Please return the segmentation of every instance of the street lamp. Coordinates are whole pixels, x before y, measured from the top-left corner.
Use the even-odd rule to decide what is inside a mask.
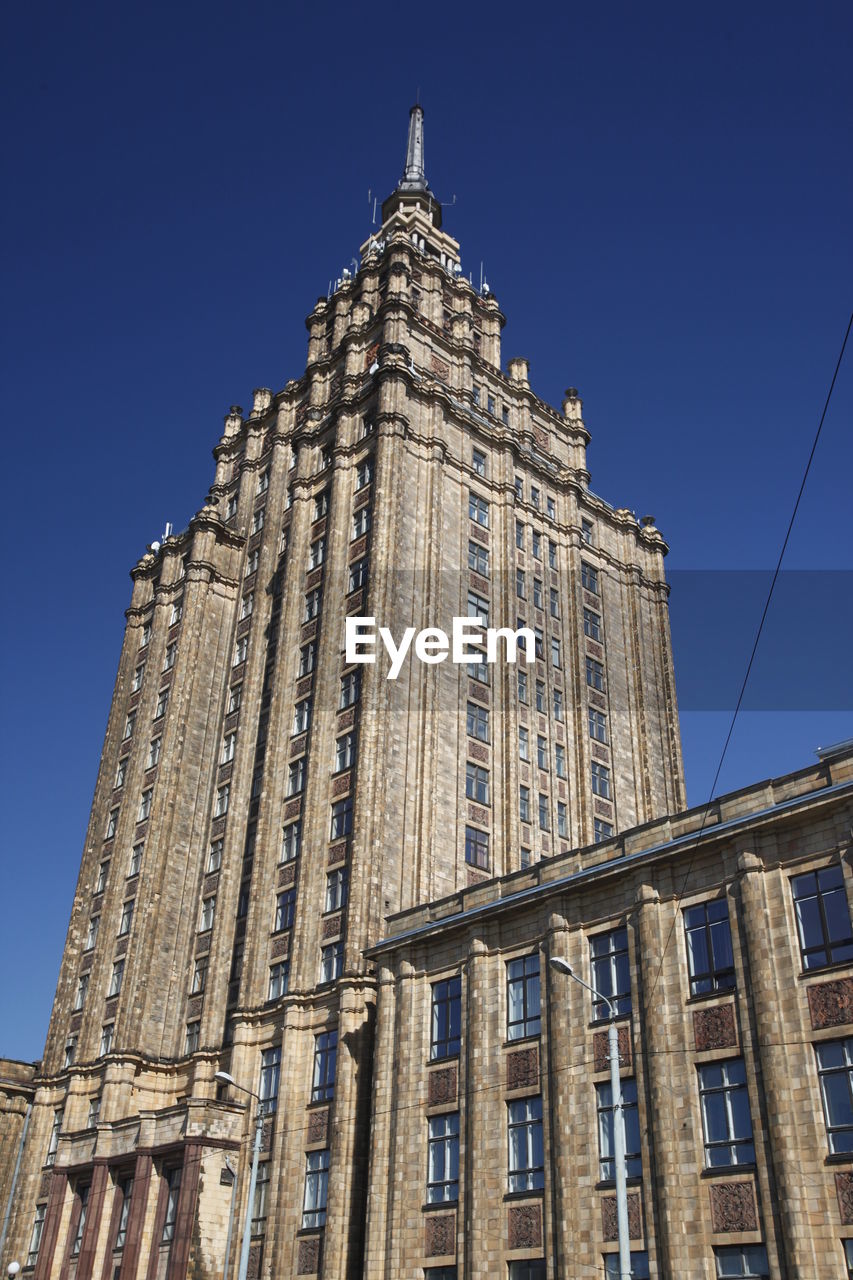
[[[626,1145],[619,1062],[618,1030],[616,1024],[616,1010],[611,1000],[577,975],[571,965],[563,957],[551,957],[550,964],[556,970],[569,976],[592,993],[597,1000],[607,1006],[609,1013],[608,1037],[614,1137],[614,1152],[620,1280],[631,1280],[631,1271],[626,1178]]]
[[[251,1235],[251,1222],[257,1177],[259,1156],[263,1129],[264,1109],[263,1102],[257,1093],[238,1084],[231,1075],[223,1071],[217,1071],[214,1078],[233,1087],[255,1099],[257,1103],[252,1161],[238,1273],[238,1280],[247,1280],[248,1265]]]

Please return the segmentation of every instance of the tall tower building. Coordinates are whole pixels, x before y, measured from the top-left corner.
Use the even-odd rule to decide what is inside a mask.
[[[613,507],[590,491],[581,398],[570,388],[558,412],[532,392],[526,359],[501,360],[502,311],[492,292],[471,286],[424,172],[423,111],[412,108],[404,176],[382,207],[382,224],[361,248],[361,264],[309,313],[307,369],[278,392],[257,389],[248,417],[236,406],[226,416],[208,500],[184,531],[152,546],[132,571],[132,596],[92,811],[10,1228],[10,1243],[39,1280],[171,1280],[222,1275],[230,1215],[233,1275],[247,1194],[252,1105],[213,1077],[221,1070],[260,1096],[266,1116],[252,1219],[250,1275],[361,1275],[366,1204],[375,974],[363,951],[383,938],[385,917],[558,854],[588,847],[685,805],[663,562],[667,547],[652,521]],[[380,639],[371,665],[348,660],[346,618],[372,619],[399,643],[405,629],[452,628],[455,617],[535,632],[536,662],[466,661],[423,662],[411,648],[394,679]]]

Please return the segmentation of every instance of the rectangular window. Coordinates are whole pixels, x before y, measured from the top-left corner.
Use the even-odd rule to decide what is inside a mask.
[[[356,469],[356,491],[361,490],[371,483],[374,475],[374,462],[371,455],[360,462]]]
[[[467,761],[466,768],[466,797],[480,804],[489,805],[489,775],[488,770]]]
[[[581,526],[581,531],[582,541],[587,545],[592,545],[593,539],[593,526],[591,522],[586,519],[582,519]]]
[[[560,837],[567,838],[568,834],[567,805],[563,802],[557,801],[557,832]]]
[[[583,613],[583,628],[585,636],[597,642],[601,641],[601,618],[599,614],[584,606]]]
[[[483,626],[488,626],[489,620],[489,600],[476,593],[469,590],[467,601],[467,616],[472,619],[479,619]]]
[[[516,593],[519,598],[524,599],[525,597],[525,574],[523,569],[517,567],[516,572]]]
[[[216,896],[212,895],[202,900],[199,923],[199,932],[205,932],[212,929],[214,920],[215,912]]]
[[[632,1251],[630,1253],[631,1280],[647,1280],[650,1274],[649,1270],[648,1253],[644,1251]],[[605,1269],[604,1274],[606,1280],[620,1280],[619,1253],[604,1254]]]
[[[78,1011],[83,1009],[85,1003],[89,981],[89,974],[87,973],[80,976],[78,983],[73,1007],[73,1011]]]
[[[300,648],[300,659],[298,671],[298,675],[300,678],[310,674],[314,669],[316,658],[316,643],[312,641]]]
[[[520,821],[527,824],[530,820],[530,788],[524,785],[520,785],[519,790],[519,813]]]
[[[517,521],[515,526],[516,536],[516,547],[519,549],[523,549],[524,545],[524,525]]]
[[[588,686],[599,691],[603,691],[604,687],[604,669],[603,664],[588,656],[585,658],[586,674],[586,682]]]
[[[36,1206],[32,1232],[27,1258],[27,1267],[31,1268],[35,1266],[38,1256],[43,1231],[47,1205],[41,1204]]]
[[[339,940],[321,947],[320,983],[328,983],[334,981],[340,976],[343,970],[343,942]]]
[[[534,576],[533,581],[533,603],[535,608],[540,609],[543,607],[542,585],[542,580]]]
[[[351,541],[367,534],[370,530],[372,522],[371,507],[367,505],[359,509],[353,516],[352,531]]]
[[[161,1239],[162,1243],[172,1242],[174,1236],[178,1207],[179,1195],[182,1176],[182,1170],[179,1166],[168,1171],[165,1175],[168,1187],[166,1212]]]
[[[469,541],[468,546],[468,563],[469,569],[484,576],[488,576],[489,572],[489,553],[488,549],[473,541]]]
[[[194,1053],[198,1050],[200,1043],[200,1021],[194,1020],[186,1023],[185,1049],[184,1053],[188,1055]]]
[[[330,833],[330,839],[334,840],[342,838],[351,834],[352,830],[353,803],[352,797],[335,802],[332,806]]]
[[[598,594],[599,583],[598,574],[598,570],[587,562],[581,561],[581,579],[583,588],[593,594]]]
[[[461,1036],[461,977],[456,976],[432,984],[431,1012],[431,1040],[430,1059],[434,1061],[456,1055],[460,1052]]]
[[[427,1204],[433,1204],[458,1201],[459,1157],[459,1112],[454,1112],[430,1117],[428,1121],[428,1155]]]
[[[289,976],[289,960],[277,962],[269,967],[268,1001],[277,1000],[281,998],[287,993]]]
[[[557,570],[557,544],[549,539],[548,548],[548,556],[549,568]]]
[[[159,762],[161,752],[162,738],[159,735],[150,741],[148,755],[146,763],[146,771],[155,768]]]
[[[489,523],[489,504],[484,498],[469,491],[469,518],[483,527],[488,529]]]
[[[101,1101],[99,1094],[89,1100],[87,1120],[87,1128],[92,1128],[96,1126],[99,1120]]]
[[[248,642],[247,636],[241,636],[236,642],[234,656],[232,665],[237,666],[245,662],[247,656]]]
[[[465,859],[466,863],[480,869],[489,870],[489,834],[471,826],[465,826]]]
[[[221,867],[224,844],[224,838],[218,838],[211,843],[208,856],[207,873],[215,872]]]
[[[850,914],[841,865],[834,864],[819,870],[794,877],[791,881],[803,969],[813,969],[848,961],[853,957],[853,933],[851,929]]]
[[[312,570],[321,566],[324,562],[326,549],[326,541],[325,537],[320,537],[311,543],[309,549],[309,569]]]
[[[86,951],[94,948],[97,939],[99,928],[100,916],[94,916],[90,918],[85,946]]]
[[[485,742],[489,742],[489,710],[475,703],[467,702],[466,725],[468,735]]]
[[[114,1023],[108,1023],[103,1025],[99,1052],[101,1057],[111,1052],[114,1038]]]
[[[259,551],[256,547],[248,556],[247,560],[246,571],[247,578],[257,571],[259,562]]]
[[[539,793],[538,798],[538,820],[540,829],[545,831],[549,830],[549,811],[548,796],[543,793]]]
[[[564,779],[567,777],[566,766],[565,747],[559,744],[555,744],[555,771],[558,778]]]
[[[550,615],[555,618],[559,618],[559,601],[558,590],[554,587],[549,587],[549,603]]]
[[[67,1037],[64,1048],[63,1068],[66,1069],[73,1065],[76,1057],[77,1044],[78,1038],[76,1034]]]
[[[254,534],[259,532],[263,529],[265,521],[265,508],[260,508],[254,512],[251,524],[251,533]]]
[[[599,818],[594,818],[594,842],[599,843],[612,838],[614,830],[612,824]]]
[[[294,920],[296,901],[296,889],[292,887],[281,892],[277,895],[274,922],[274,931],[277,932],[291,928]]]
[[[118,959],[113,965],[107,993],[108,998],[116,996],[120,993],[122,984],[125,965],[124,959]]]
[[[334,1030],[316,1035],[315,1042],[314,1063],[311,1098],[312,1102],[329,1101],[334,1096],[338,1035],[338,1031]]]
[[[152,632],[152,624],[150,620],[144,622],[142,628],[140,638],[140,648],[144,648],[150,643]]]
[[[509,425],[509,408],[505,405],[501,405],[501,419],[502,425],[507,426]]]
[[[349,872],[347,866],[327,873],[327,879],[324,911],[329,912],[341,910],[347,905],[348,897],[348,890]]]
[[[496,407],[494,395],[488,394],[487,397],[487,411],[490,415],[494,415]]]
[[[305,786],[305,782],[307,758],[303,756],[289,763],[288,768],[287,795],[290,797],[301,793]]]
[[[265,1160],[258,1162],[251,1222],[251,1236],[264,1235],[266,1230],[268,1196],[271,1168],[271,1160]]]
[[[118,936],[123,936],[129,933],[132,925],[134,909],[134,899],[123,902],[118,933]]]
[[[142,822],[147,820],[150,814],[153,795],[153,788],[148,788],[141,794],[137,817],[137,823]]]
[[[343,709],[357,702],[360,695],[361,671],[357,669],[346,673],[341,677],[340,690],[339,709]]]
[[[733,1059],[728,1061],[703,1064],[698,1067],[699,1086],[705,1145],[705,1163],[708,1168],[755,1163],[755,1154],[744,1063],[742,1059]]]
[[[109,840],[114,838],[117,830],[119,813],[119,809],[115,807],[109,814],[105,834],[105,840]]]
[[[312,703],[310,697],[295,704],[292,728],[292,734],[297,735],[306,732],[310,728]]]
[[[535,486],[531,486],[531,504],[538,509],[540,502],[540,492],[539,488]]]
[[[335,771],[339,772],[352,767],[355,761],[355,733],[349,732],[336,740]]]
[[[605,799],[610,799],[611,794],[610,779],[610,772],[609,768],[596,762],[592,762],[591,769],[591,782],[593,794]]]
[[[104,892],[106,887],[110,863],[109,860],[100,863],[99,868],[98,876],[95,887],[94,892],[96,896]]]
[[[221,752],[220,763],[224,764],[233,760],[236,746],[236,731],[226,735],[223,741],[222,754]]]
[[[131,738],[134,731],[136,716],[136,712],[131,712],[126,716],[125,726],[123,734],[123,740],[127,740]]]
[[[537,1096],[508,1102],[508,1148],[509,1192],[517,1192],[544,1188],[544,1156],[541,1096]]]
[[[242,597],[240,618],[243,620],[251,616],[254,606],[254,592],[249,592]]]
[[[542,560],[541,547],[541,535],[539,532],[533,531],[532,536],[532,549],[533,557],[538,560]]]
[[[78,1203],[78,1219],[76,1233],[72,1245],[71,1255],[75,1257],[80,1254],[87,1213],[87,1205],[90,1188],[88,1184],[77,1186],[76,1196]]]
[[[528,674],[519,666],[517,672],[517,686],[519,703],[526,706],[528,702]]]
[[[552,667],[559,668],[561,667],[561,652],[560,641],[557,637],[552,637],[550,642]]]
[[[209,955],[196,957],[191,984],[191,994],[201,994],[205,991],[209,960]]]
[[[301,838],[302,830],[301,821],[297,821],[286,824],[283,828],[281,862],[289,862],[298,857],[301,850]]]
[[[166,648],[164,656],[163,671],[171,670],[175,665],[177,653],[177,641],[172,641]]]
[[[546,497],[546,509],[548,517],[552,519],[556,519],[556,511],[555,500],[551,497]]]
[[[330,502],[330,495],[328,490],[324,490],[315,496],[314,503],[313,520],[316,521],[328,514]]]
[[[261,1068],[259,1088],[258,1092],[265,1114],[271,1114],[276,1111],[279,1088],[281,1060],[281,1046],[276,1046],[263,1050],[261,1057]]]
[[[329,1149],[306,1153],[306,1170],[302,1222],[303,1229],[323,1226],[326,1221],[329,1161],[330,1155]]]
[[[546,708],[545,682],[537,679],[535,687],[535,703],[537,712],[545,714]]]
[[[126,778],[129,757],[125,757],[118,762],[114,784],[114,789],[118,789],[124,786]]]
[[[540,961],[538,953],[507,962],[507,1039],[511,1041],[539,1035],[541,1028],[540,993]]]
[[[230,783],[226,783],[217,788],[216,798],[214,808],[214,817],[220,817],[225,815],[228,811],[230,792]]]
[[[320,611],[322,599],[322,593],[321,589],[317,588],[305,594],[305,604],[303,616],[303,621],[307,622],[312,620],[318,616]]]
[[[548,756],[547,741],[545,737],[541,735],[537,735],[537,764],[539,769],[544,770],[548,770]]]
[[[609,997],[617,1015],[631,1013],[631,988],[627,931],[624,927],[590,937],[592,984],[603,996]],[[608,1006],[602,1001],[593,1001],[593,1016],[596,1020],[610,1018]]]
[[[155,709],[154,720],[162,718],[165,714],[168,704],[169,689],[164,689],[159,692]]]
[[[544,634],[542,628],[535,626],[534,628],[535,648],[535,655],[538,660],[544,659]]]
[[[145,667],[144,662],[136,667],[134,673],[131,684],[131,692],[138,692],[142,685]]]
[[[853,1036],[842,1040],[821,1042],[815,1046],[827,1134],[830,1152],[834,1154],[844,1154],[853,1151]]]
[[[615,1181],[614,1112],[612,1102],[612,1091],[610,1082],[596,1084],[599,1144],[599,1176],[602,1181]],[[638,1112],[636,1079],[624,1079],[620,1081],[626,1148],[626,1172],[628,1177],[641,1177],[641,1145]]]
[[[468,673],[471,678],[485,684],[490,684],[490,669],[489,664],[485,661],[475,661],[467,664]]]
[[[475,448],[472,453],[472,465],[476,474],[480,476],[485,476],[486,472],[486,455],[481,451]]]
[[[716,899],[684,909],[684,922],[691,995],[735,988],[735,976],[731,935],[727,903],[724,899]]]
[[[519,733],[519,756],[521,760],[529,761],[529,734],[527,728],[520,726],[518,731]]]
[[[605,714],[592,708],[588,708],[588,730],[590,738],[603,743],[607,743],[607,735],[606,718]]]
[[[746,1280],[769,1280],[770,1276],[769,1266],[765,1245],[736,1245],[734,1246],[722,1246],[714,1248],[717,1278],[730,1278],[737,1277]]]
[[[351,564],[349,573],[348,592],[353,592],[365,586],[368,580],[368,557],[362,557]]]

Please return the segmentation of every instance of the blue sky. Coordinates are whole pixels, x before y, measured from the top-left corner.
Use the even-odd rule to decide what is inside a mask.
[[[465,273],[485,271],[507,317],[503,356],[528,355],[535,391],[555,404],[572,384],[584,397],[593,488],[616,505],[654,514],[672,549],[667,568],[686,590],[672,603],[677,665],[692,699],[681,715],[690,802],[707,798],[767,579],[779,550],[853,301],[853,182],[849,160],[853,18],[848,4],[457,5],[451,10],[211,3],[16,7],[7,17],[2,84],[6,194],[3,206],[7,579],[3,830],[2,1053],[33,1058],[41,1053],[73,893],[130,592],[128,570],[168,520],[180,529],[201,504],[213,473],[211,453],[229,404],[250,405],[253,386],[280,387],[305,366],[305,316],[369,231],[368,189],[385,196],[401,174],[408,110],[418,88],[426,111],[426,172],[447,209],[444,225],[461,240]],[[720,783],[725,790],[811,763],[815,747],[853,735],[849,659],[839,636],[850,635],[850,496],[853,351],[848,351],[786,560],[792,589],[771,613],[755,673],[762,695],[739,722]],[[721,655],[728,657],[701,697],[702,672]]]

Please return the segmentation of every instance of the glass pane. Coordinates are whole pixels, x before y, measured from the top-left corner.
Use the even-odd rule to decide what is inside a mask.
[[[730,930],[727,917],[724,921],[717,922],[711,926],[711,935],[714,963],[713,967],[717,971],[732,968],[734,964]]]
[[[724,1142],[728,1137],[728,1123],[723,1094],[705,1095],[703,1102],[703,1109],[705,1118],[706,1138],[708,1142]]]
[[[851,934],[848,904],[846,896],[842,888],[824,896],[824,907],[830,939],[835,940],[847,939]]]
[[[831,1127],[853,1124],[853,1108],[851,1104],[850,1091],[846,1071],[823,1076],[822,1082],[828,1120]]]
[[[703,929],[689,930],[687,934],[687,944],[689,971],[691,975],[706,973],[709,969],[705,930]]]
[[[804,948],[823,947],[823,935],[817,898],[810,898],[796,903],[796,911],[802,944]]]

